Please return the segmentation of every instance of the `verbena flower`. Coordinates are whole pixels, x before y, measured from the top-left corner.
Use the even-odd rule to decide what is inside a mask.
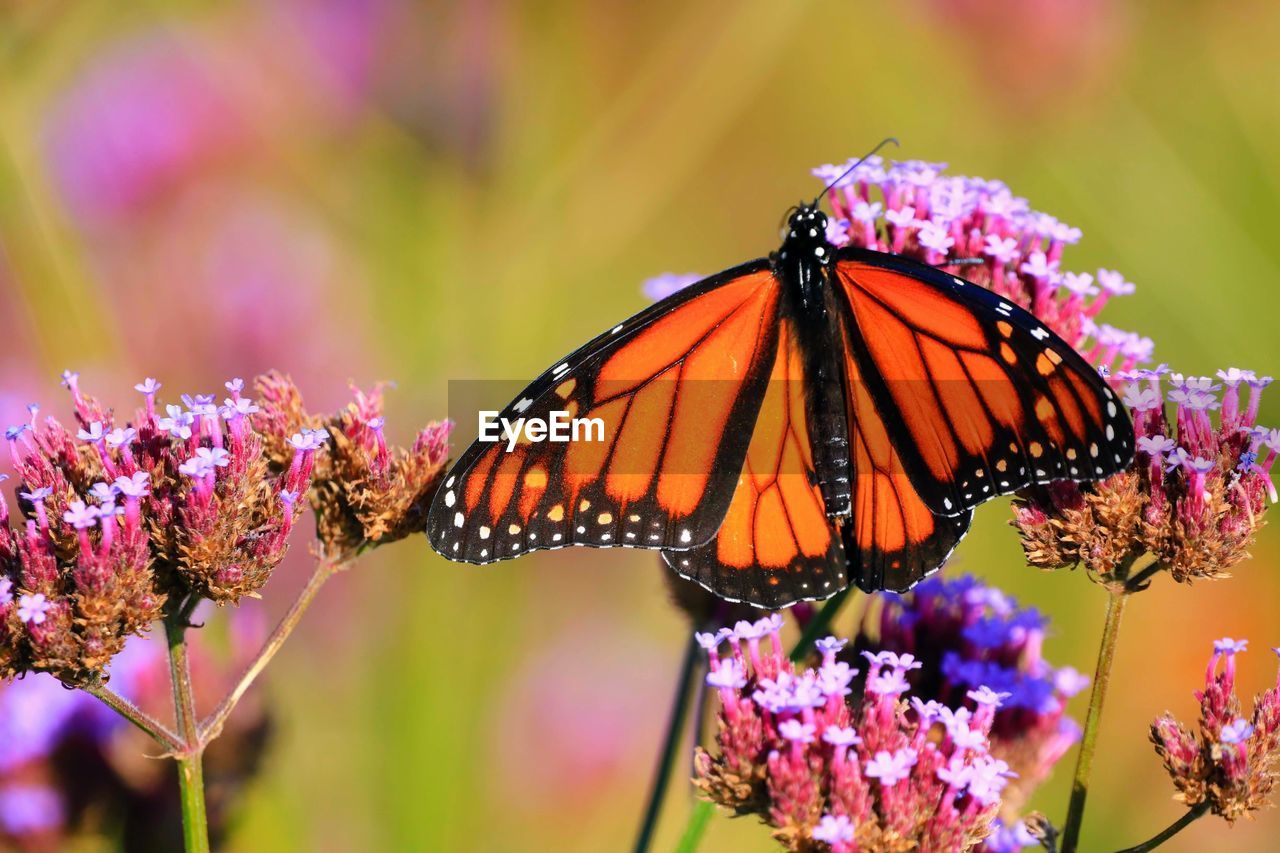
[[[1275,686],[1255,697],[1252,712],[1246,715],[1235,691],[1235,655],[1245,650],[1245,642],[1225,638],[1216,643],[1206,671],[1204,688],[1194,694],[1200,705],[1198,732],[1190,729],[1168,713],[1156,719],[1151,727],[1150,737],[1176,788],[1175,798],[1190,807],[1202,806],[1230,822],[1268,805],[1280,771],[1280,673]]]
[[[0,847],[7,849],[61,849],[83,834],[116,836],[127,849],[173,849],[182,843],[176,834],[180,821],[170,775],[159,761],[137,762],[145,737],[97,699],[85,692],[68,690],[51,676],[35,674],[0,687]],[[215,836],[225,830],[239,792],[258,766],[269,727],[265,708],[254,700],[245,712],[233,718],[205,755],[205,775],[219,793],[211,812]],[[166,652],[161,641],[137,637],[109,665],[112,689],[152,712],[164,711],[172,701],[168,693]],[[244,618],[237,610],[230,629],[232,660],[218,660],[199,642],[191,648],[196,685],[212,691],[225,689],[261,641],[256,619]]]
[[[1021,812],[1032,792],[1079,739],[1080,727],[1066,712],[1067,700],[1087,686],[1089,679],[1070,667],[1054,667],[1041,656],[1048,619],[1033,608],[1021,608],[1013,598],[971,576],[945,578],[929,577],[908,594],[881,593],[882,606],[868,609],[855,647],[865,652],[891,652],[910,655],[922,665],[905,673],[916,702],[934,701],[947,705],[962,703],[975,691],[990,691],[1001,698],[990,731],[990,752],[1010,765],[1015,774],[1003,792],[1000,814],[1003,828],[985,847],[990,850],[1007,849],[1017,839],[1029,840],[1024,846],[1038,844],[1021,825]]]
[[[364,548],[396,541],[424,528],[426,512],[448,457],[451,421],[432,423],[419,432],[411,448],[401,448],[388,443],[383,408],[383,383],[368,392],[352,387],[353,402],[334,416],[319,417],[306,412],[300,392],[287,376],[272,372],[259,379],[256,386],[262,401],[260,416],[272,437],[267,450],[281,466],[292,457],[298,446],[290,442],[293,436],[302,436],[304,441],[332,441],[328,455],[320,459],[313,475],[315,481],[310,498],[317,517],[318,535],[328,555],[338,559]]]
[[[45,670],[74,685],[97,677],[130,635],[141,633],[160,616],[166,600],[204,598],[232,604],[262,588],[284,555],[305,494],[317,508],[324,537],[338,506],[361,526],[361,544],[403,534],[420,522],[420,508],[446,456],[447,426],[428,427],[412,452],[388,451],[369,422],[380,400],[358,396],[354,408],[326,421],[278,407],[291,392],[280,392],[272,376],[261,381],[262,406],[244,397],[239,380],[227,384],[230,395],[220,407],[214,395],[183,396],[181,405],[157,405],[154,379],[139,385],[145,403],[126,424],[81,391],[76,373],[66,373],[63,381],[73,396],[77,426],[74,433],[52,417],[6,431],[9,456],[18,478],[19,514],[11,521],[7,501],[0,495],[0,677]]]
[[[1064,482],[1026,491],[1015,507],[1015,519],[1030,565],[1050,569],[1082,565],[1104,582],[1148,551],[1179,581],[1225,577],[1229,568],[1244,559],[1276,490],[1270,473],[1280,450],[1280,432],[1256,425],[1260,396],[1272,379],[1234,368],[1217,372],[1217,377],[1194,377],[1171,373],[1163,366],[1117,373],[1126,384],[1122,398],[1133,414],[1138,449],[1131,469],[1099,483],[1083,484]]]
[[[950,271],[994,291],[1029,310],[1102,369],[1130,369],[1152,358],[1151,339],[1097,322],[1095,318],[1112,297],[1131,294],[1135,288],[1118,273],[1100,268],[1095,274],[1070,272],[1062,268],[1064,249],[1080,240],[1081,232],[1047,214],[1032,210],[1027,199],[1017,196],[1001,181],[945,174],[946,164],[920,161],[888,161],[873,155],[841,180],[827,195],[833,212],[827,237],[838,246],[849,245],[908,256]],[[855,161],[839,165],[824,165],[812,171],[825,185],[841,176]]]
[[[993,690],[971,690],[954,705],[906,697],[906,679],[922,665],[911,654],[866,653],[865,689],[853,689],[858,670],[839,658],[841,643],[833,637],[820,642],[823,659],[817,668],[796,670],[783,652],[779,635],[783,617],[778,614],[698,637],[711,660],[707,684],[718,693],[720,704],[715,752],[698,749],[695,760],[695,782],[706,797],[741,814],[753,813],[774,828],[773,837],[791,850],[812,850],[822,843],[839,852],[860,849],[971,849],[989,833],[1013,770],[989,748],[992,725],[1002,698]]]

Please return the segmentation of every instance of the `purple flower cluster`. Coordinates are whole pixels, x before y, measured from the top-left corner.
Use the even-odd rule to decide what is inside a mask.
[[[1071,667],[1053,667],[1041,654],[1048,619],[1035,609],[1019,607],[1015,599],[971,576],[946,578],[930,577],[904,596],[885,592],[881,608],[869,610],[856,644],[859,650],[912,655],[924,665],[909,674],[912,691],[918,696],[950,705],[964,703],[972,690],[988,688],[1005,695],[993,719],[990,736],[992,754],[1008,761],[1017,775],[1005,790],[1000,817],[1007,827],[987,842],[986,849],[1010,849],[1014,838],[1030,839],[1025,846],[1038,843],[1019,827],[1018,815],[1033,790],[1044,781],[1056,764],[1080,738],[1080,728],[1065,712],[1067,701],[1087,686],[1089,680]]]
[[[927,264],[945,266],[962,259],[982,262],[948,269],[986,287],[1031,311],[1101,368],[1129,369],[1152,358],[1152,340],[1096,321],[1097,315],[1113,297],[1131,294],[1135,287],[1116,272],[1100,268],[1095,274],[1068,272],[1061,268],[1064,249],[1080,240],[1082,232],[1050,215],[1032,210],[1027,200],[1016,195],[1001,181],[945,174],[946,164],[914,160],[889,162],[874,155],[845,175],[854,162],[817,167],[812,173],[826,184],[839,180],[828,196],[834,215],[829,222],[828,237],[836,246],[850,245],[917,258]]]
[[[1272,378],[1233,368],[1219,371],[1215,377],[1184,376],[1160,367],[1119,372],[1115,378],[1126,383],[1122,398],[1133,414],[1138,450],[1131,470],[1098,484],[1062,483],[1028,492],[1016,511],[1016,519],[1030,563],[1047,569],[1082,564],[1104,579],[1127,569],[1140,554],[1151,553],[1178,581],[1225,576],[1227,569],[1244,558],[1269,504],[1277,499],[1271,472],[1280,449],[1280,431],[1257,426],[1260,397]]]
[[[698,750],[695,782],[708,799],[737,811],[758,813],[774,830],[774,837],[790,849],[809,850],[817,841],[838,852],[865,849],[968,849],[987,835],[1014,771],[991,750],[991,734],[997,711],[1009,695],[981,685],[963,697],[972,708],[909,696],[909,676],[923,666],[911,653],[864,652],[866,671],[861,692],[853,688],[859,671],[840,656],[846,642],[829,636],[817,644],[823,659],[818,667],[797,671],[781,650],[781,615],[697,636],[711,661],[706,683],[719,694],[717,754]]]
[[[1280,774],[1280,673],[1276,685],[1255,698],[1253,710],[1247,716],[1235,691],[1236,655],[1246,650],[1247,641],[1224,638],[1215,642],[1205,675],[1205,688],[1194,693],[1200,705],[1199,732],[1193,732],[1168,713],[1156,719],[1151,727],[1151,739],[1176,787],[1175,798],[1191,807],[1203,806],[1230,822],[1266,806]]]
[[[78,428],[73,433],[52,417],[41,420],[32,405],[29,420],[6,430],[9,457],[20,481],[17,526],[11,526],[7,502],[0,495],[0,675],[36,670],[48,671],[71,683],[94,677],[123,646],[126,636],[142,632],[158,617],[167,598],[197,596],[232,602],[260,588],[283,556],[299,508],[291,497],[306,492],[323,436],[307,435],[285,471],[271,472],[253,416],[258,409],[242,395],[243,382],[232,380],[221,406],[213,395],[182,398],[182,405],[156,406],[157,382],[151,378],[136,386],[144,401],[130,423],[117,424],[112,413],[80,390],[77,374],[67,372],[63,380],[73,397]]]

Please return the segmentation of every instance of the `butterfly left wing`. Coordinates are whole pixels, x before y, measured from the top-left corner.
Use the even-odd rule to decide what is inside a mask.
[[[1125,409],[1093,367],[1029,313],[984,288],[907,258],[847,247],[837,253],[833,263],[836,297],[851,319],[850,347],[864,383],[921,500],[936,514],[959,514],[999,494],[1008,494],[1031,484],[1063,479],[1096,480],[1124,469],[1133,458],[1134,434]]]
[[[562,443],[530,440],[527,432],[517,444],[475,442],[458,460],[435,497],[427,519],[428,540],[442,556],[465,562],[485,563],[567,545],[691,548],[711,540],[725,516],[771,371],[776,350],[780,287],[766,261],[756,261],[711,277],[661,301],[583,346],[532,383],[500,416],[546,420],[557,411],[581,420],[599,419],[602,434]]]
[[[715,539],[697,549],[662,552],[666,563],[681,576],[693,580],[722,598],[776,610],[799,601],[826,598],[848,585],[843,546],[833,522],[827,517],[822,494],[818,486],[806,414],[803,358],[791,320],[783,319],[779,330],[778,350],[770,380],[729,509]]]

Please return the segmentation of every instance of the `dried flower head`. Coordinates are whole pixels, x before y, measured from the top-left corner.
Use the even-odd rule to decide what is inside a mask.
[[[830,636],[817,644],[824,658],[817,668],[797,671],[784,655],[779,636],[780,614],[697,637],[711,659],[707,683],[719,693],[717,753],[699,749],[695,759],[696,785],[710,800],[741,813],[756,813],[773,828],[775,839],[791,850],[918,849],[969,850],[986,837],[999,810],[1002,792],[1013,774],[1006,762],[991,753],[989,736],[996,712],[1006,695],[985,687],[969,691],[956,708],[914,697],[908,701],[908,674],[922,666],[911,654],[865,653],[867,668],[862,691],[853,690],[858,670],[839,657],[846,642]]]
[[[382,383],[367,393],[353,387],[353,401],[335,415],[322,418],[306,413],[301,393],[287,376],[271,372],[257,380],[271,453],[279,466],[285,464],[293,449],[289,437],[301,431],[313,436],[323,434],[332,441],[331,453],[316,466],[310,499],[317,516],[318,535],[328,557],[342,559],[365,548],[398,540],[425,528],[425,514],[447,461],[451,422],[430,423],[407,449],[389,445],[386,438]]]
[[[1099,483],[1081,484],[1065,482],[1029,490],[1015,504],[1015,519],[1030,565],[1050,569],[1082,565],[1104,582],[1120,579],[1141,554],[1151,553],[1176,581],[1226,577],[1229,568],[1245,558],[1270,501],[1277,499],[1270,473],[1280,448],[1280,432],[1256,426],[1261,391],[1273,380],[1234,368],[1217,372],[1217,377],[1193,377],[1170,373],[1164,368],[1123,372],[1116,377],[1128,383],[1122,397],[1134,416],[1137,452],[1131,469]]]
[[[1065,711],[1068,699],[1086,687],[1089,679],[1070,667],[1054,668],[1041,654],[1048,619],[1033,608],[1021,608],[1013,598],[969,575],[952,578],[930,577],[906,595],[881,594],[882,606],[869,608],[856,644],[859,650],[910,654],[923,665],[907,674],[915,696],[947,705],[963,702],[971,690],[989,688],[1006,695],[994,716],[990,734],[991,754],[1006,761],[1017,774],[1004,790],[1001,814],[1008,835],[1018,835],[1019,814],[1032,792],[1080,737],[1080,727]]]
[[[1203,806],[1230,822],[1266,806],[1280,772],[1280,673],[1275,686],[1255,697],[1252,714],[1245,716],[1235,690],[1235,656],[1246,649],[1247,641],[1225,638],[1216,642],[1206,672],[1206,687],[1194,694],[1200,705],[1199,732],[1194,733],[1169,713],[1157,718],[1151,726],[1151,740],[1177,790],[1174,797],[1190,807]]]

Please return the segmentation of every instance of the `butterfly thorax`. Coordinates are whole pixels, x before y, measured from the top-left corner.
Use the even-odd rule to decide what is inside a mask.
[[[789,219],[782,246],[771,258],[775,273],[784,285],[785,313],[795,328],[804,362],[806,412],[815,472],[829,516],[848,516],[851,511],[851,479],[850,448],[844,372],[839,359],[832,357],[840,348],[828,268],[836,249],[826,237],[827,217],[812,205],[802,205]]]

